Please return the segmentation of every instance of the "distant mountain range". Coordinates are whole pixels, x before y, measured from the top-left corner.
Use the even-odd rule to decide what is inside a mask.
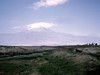
[[[78,36],[70,34],[63,33],[59,33],[54,31],[52,31],[48,29],[42,28],[38,28],[40,29],[34,29],[30,31],[26,30],[21,32],[16,33],[12,33],[0,34],[0,45],[28,45],[26,46],[33,45],[76,45],[81,44],[92,43],[92,42],[96,43],[100,43],[100,39],[99,37],[87,36]]]

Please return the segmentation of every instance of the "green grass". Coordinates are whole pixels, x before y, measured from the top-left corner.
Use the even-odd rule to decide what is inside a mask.
[[[76,63],[71,60],[62,59],[54,57],[48,57],[45,59],[49,61],[49,62],[42,65],[38,68],[40,73],[43,75],[84,75],[85,71],[85,69],[83,69],[83,65],[79,64],[74,64]]]
[[[30,74],[37,75],[100,75],[99,73],[100,69],[100,65],[95,65],[94,61],[95,62],[94,60],[93,63],[91,63],[88,61],[84,63],[82,62],[83,63],[78,62],[74,62],[76,61],[72,59],[69,59],[62,54],[58,54],[62,56],[62,57],[57,56],[53,55],[54,53],[58,51],[59,52],[60,52],[64,51],[66,56],[68,52],[70,54],[73,56],[75,54],[81,54],[76,52],[73,52],[74,48],[75,49],[80,46],[67,47],[63,46],[58,46],[57,48],[52,51],[53,50],[47,51],[41,54],[37,54],[23,55],[12,57],[8,58],[10,59],[6,59],[2,58],[5,60],[0,61],[0,75],[32,75]],[[97,58],[97,60],[99,60],[100,61],[99,57],[97,55],[97,54],[95,55],[90,55],[93,57]],[[92,67],[98,67],[96,68],[92,70],[91,71]],[[80,47],[81,49],[81,46]],[[83,46],[82,47],[83,49]]]
[[[88,63],[77,63],[72,60],[71,60],[64,58],[60,58],[52,56],[50,54],[46,54],[42,56],[42,57],[22,59],[16,60],[17,59],[13,60],[10,60],[0,61],[0,75],[32,75],[30,74],[35,72],[42,75],[99,75],[100,67],[100,66],[96,69],[92,71],[90,71],[88,70],[89,66]]]
[[[28,73],[29,73],[31,69],[31,65],[26,64],[22,64],[10,63],[7,61],[3,62],[1,62],[0,65],[0,75],[18,75],[16,74],[21,75],[25,75],[23,74],[28,75]]]

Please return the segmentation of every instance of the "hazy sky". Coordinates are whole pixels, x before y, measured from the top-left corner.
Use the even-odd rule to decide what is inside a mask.
[[[0,33],[16,32],[27,29],[30,30],[36,28],[40,28],[42,27],[50,29],[58,32],[62,32],[71,34],[80,35],[89,35],[100,36],[100,0],[0,0]]]

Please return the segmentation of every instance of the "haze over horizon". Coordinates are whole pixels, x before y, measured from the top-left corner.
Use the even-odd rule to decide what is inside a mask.
[[[2,35],[0,35],[0,44],[9,44],[5,42],[12,39],[11,38],[10,34],[13,33],[16,39],[17,37],[17,33],[19,33],[19,39],[16,40],[21,40],[24,35],[22,36],[20,36],[21,34],[25,32],[25,37],[26,36],[30,36],[26,33],[29,32],[34,36],[28,37],[29,39],[33,37],[40,37],[43,39],[38,38],[32,39],[33,41],[35,40],[40,42],[41,43],[40,41],[42,41],[42,45],[43,43],[42,39],[43,40],[47,39],[46,40],[46,42],[49,44],[57,44],[62,43],[62,44],[66,44],[65,42],[69,42],[71,43],[68,44],[73,44],[74,41],[74,45],[75,44],[81,44],[89,42],[95,42],[99,43],[100,41],[100,33],[99,35],[100,29],[100,8],[100,0],[0,0],[0,34],[7,34],[6,37],[7,38],[3,38],[6,36]],[[58,36],[57,39],[57,40],[52,36]],[[44,31],[44,30],[46,31],[46,36]],[[84,39],[84,41],[83,38],[85,35],[86,36]],[[59,43],[57,41],[60,39]],[[14,40],[13,42],[18,42]],[[6,39],[6,41],[1,41],[4,40]],[[37,33],[37,35],[34,34]],[[80,36],[84,36],[82,37],[80,37]],[[9,39],[7,39],[8,36]],[[90,37],[90,40],[87,40],[89,39]],[[54,40],[56,40],[55,43]],[[66,34],[67,36],[64,35]],[[69,38],[64,38],[67,37]],[[53,35],[51,36],[49,35]],[[49,43],[48,42],[49,39]],[[64,39],[65,41],[64,43]],[[80,41],[81,39],[82,41]],[[77,37],[79,38],[76,38]],[[87,38],[88,36],[88,39]],[[28,39],[27,40],[28,42]]]

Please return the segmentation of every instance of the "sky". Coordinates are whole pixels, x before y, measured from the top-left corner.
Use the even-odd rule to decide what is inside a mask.
[[[50,29],[57,32],[72,34],[76,35],[85,36],[98,36],[100,37],[100,4],[100,0],[0,0],[0,33],[14,33],[26,30],[31,30],[37,28],[43,28]]]

